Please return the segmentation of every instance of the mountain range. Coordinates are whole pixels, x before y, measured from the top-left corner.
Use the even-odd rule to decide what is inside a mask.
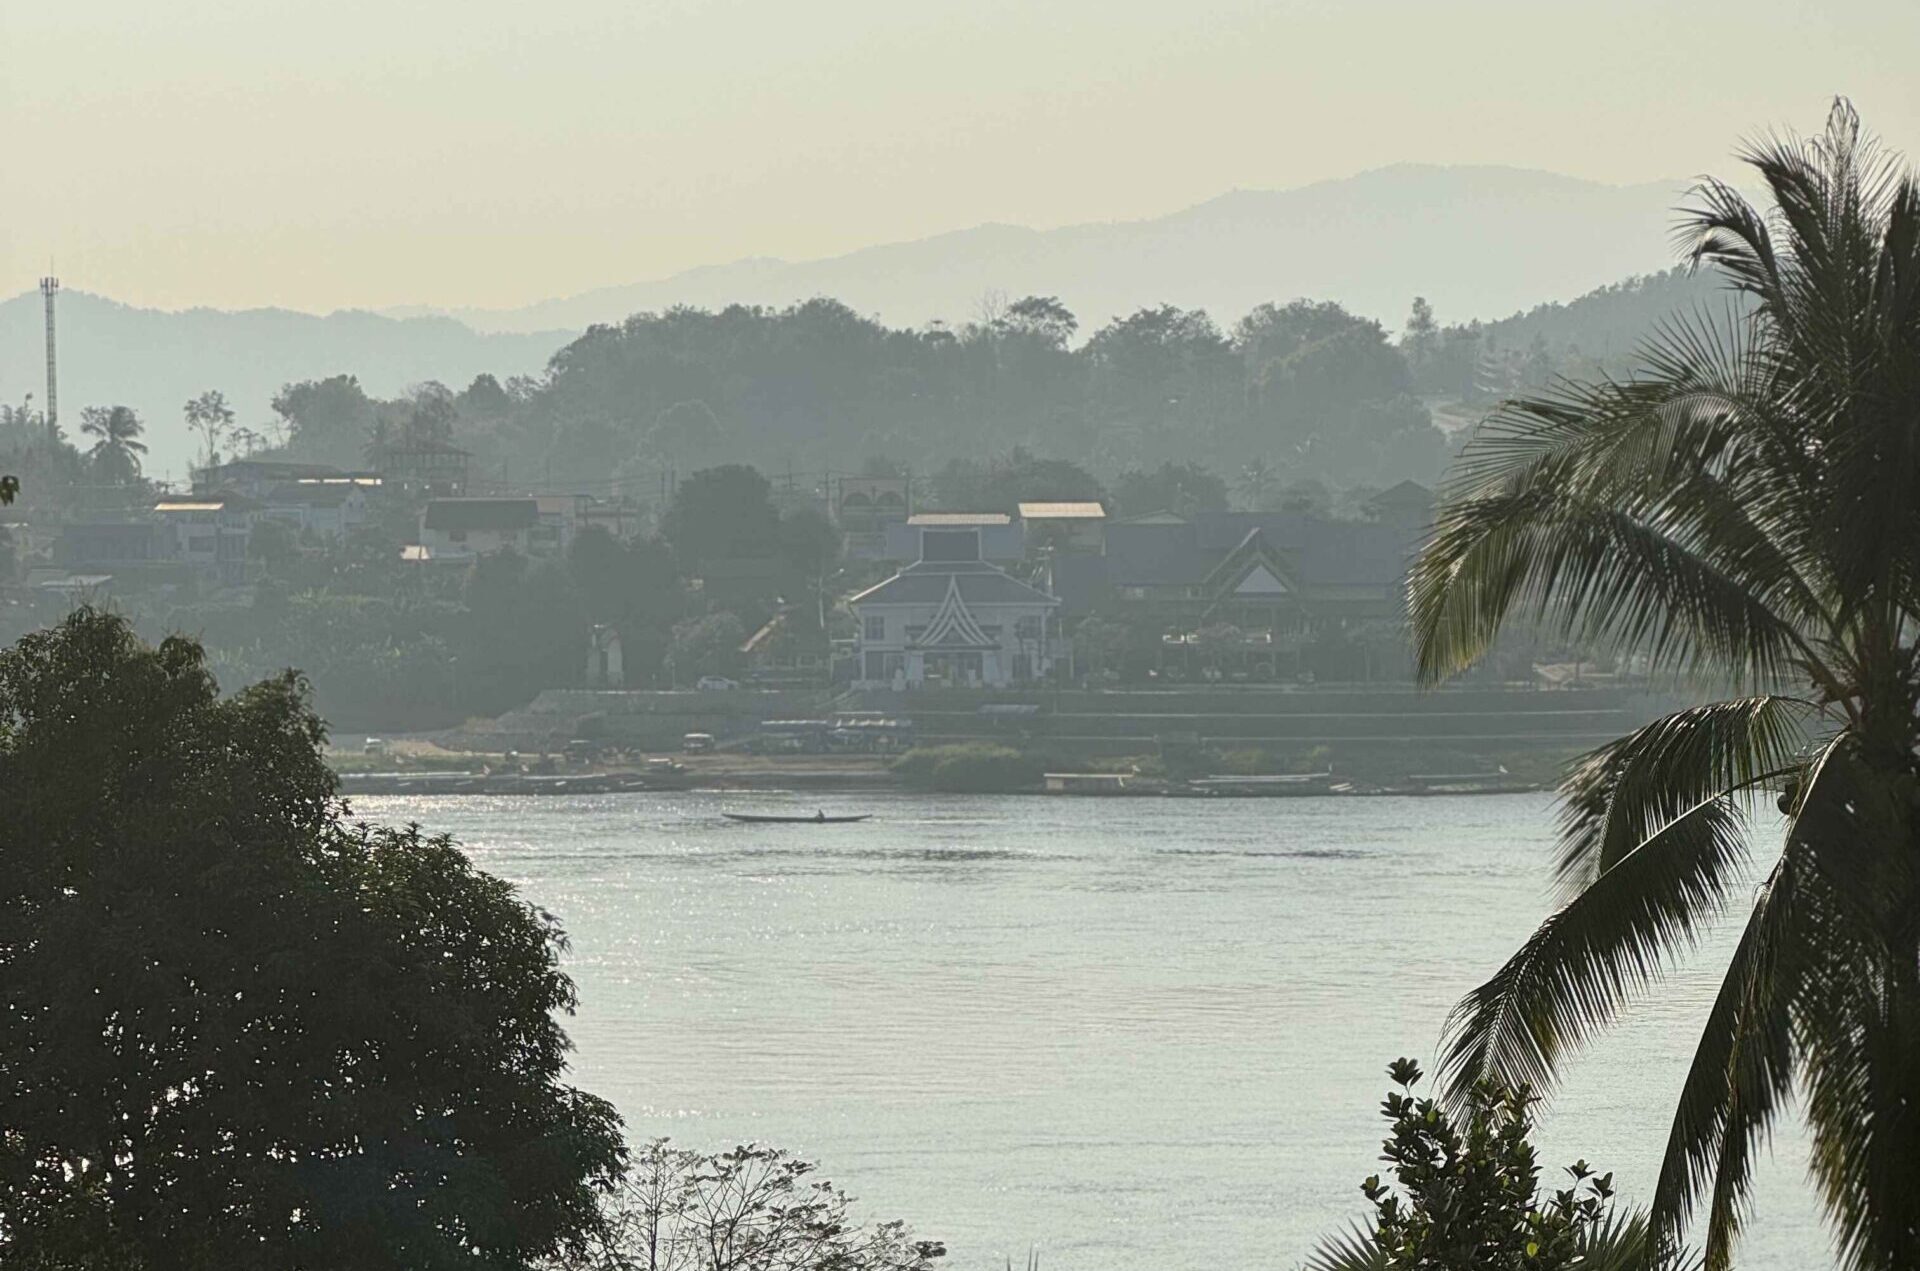
[[[1499,317],[1541,301],[1564,300],[1628,275],[1660,269],[1670,262],[1669,232],[1685,181],[1609,185],[1542,171],[1492,166],[1447,167],[1404,164],[1286,190],[1237,190],[1162,217],[1038,230],[997,223],[810,261],[748,259],[512,308],[442,310],[480,331],[576,329],[671,305],[783,304],[829,295],[893,325],[918,326],[936,318],[956,323],[976,315],[987,296],[1056,295],[1078,314],[1085,332],[1144,305],[1164,302],[1207,309],[1225,324],[1261,302],[1307,297],[1335,300],[1397,328],[1415,294],[1430,298],[1443,321]]]
[[[1544,301],[1562,300],[1670,262],[1669,230],[1684,182],[1609,185],[1542,171],[1489,166],[1445,167],[1408,164],[1286,190],[1238,190],[1162,217],[1040,230],[995,224],[808,261],[744,260],[506,309],[344,311],[322,316],[277,309],[169,311],[131,307],[75,288],[60,297],[61,397],[69,432],[84,404],[126,403],[149,419],[154,471],[180,473],[190,449],[179,408],[208,387],[222,389],[250,426],[268,421],[270,396],[285,381],[351,371],[377,396],[432,378],[458,387],[483,369],[501,377],[538,372],[552,352],[586,326],[672,305],[780,304],[829,295],[893,325],[966,321],[992,296],[1056,295],[1080,316],[1083,336],[1116,315],[1161,302],[1208,309],[1225,326],[1258,303],[1304,296],[1335,300],[1397,328],[1415,294],[1428,297],[1442,322],[1495,318]],[[41,297],[30,291],[0,302],[0,401],[42,392]]]

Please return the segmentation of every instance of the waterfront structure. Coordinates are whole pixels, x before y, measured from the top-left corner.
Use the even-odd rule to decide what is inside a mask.
[[[931,685],[959,687],[1003,687],[1037,680],[1051,673],[1057,643],[1057,599],[983,558],[983,538],[1011,521],[924,521],[914,517],[920,542],[914,563],[848,601],[856,621],[856,681],[863,686],[908,689]]]

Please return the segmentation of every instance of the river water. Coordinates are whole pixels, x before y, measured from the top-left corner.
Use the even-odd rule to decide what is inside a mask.
[[[704,1149],[753,1140],[795,1148],[858,1198],[865,1216],[905,1218],[921,1236],[946,1240],[954,1271],[1021,1263],[1034,1248],[1047,1271],[1293,1268],[1321,1235],[1364,1213],[1357,1182],[1377,1168],[1385,1064],[1400,1054],[1431,1061],[1448,1007],[1514,949],[1547,909],[1552,807],[1544,796],[1209,801],[827,795],[830,811],[873,811],[874,821],[850,826],[744,826],[723,821],[721,809],[813,812],[812,796],[679,794],[666,796],[356,799],[360,815],[453,833],[483,868],[512,880],[567,927],[580,1000],[574,1080],[618,1105],[635,1139],[662,1135]],[[1578,1061],[1544,1117],[1541,1161],[1552,1170],[1579,1157],[1615,1172],[1629,1199],[1648,1197],[1685,1064],[1734,936],[1731,926]],[[1804,1177],[1805,1141],[1792,1124],[1764,1167],[1741,1267],[1811,1268],[1832,1262]]]

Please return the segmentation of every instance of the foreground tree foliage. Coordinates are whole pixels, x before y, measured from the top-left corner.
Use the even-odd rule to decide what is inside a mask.
[[[903,1223],[893,1221],[862,1228],[848,1217],[851,1198],[829,1182],[812,1178],[815,1167],[783,1150],[748,1144],[714,1155],[674,1149],[664,1138],[636,1152],[631,1168],[605,1202],[602,1221],[587,1252],[563,1271],[930,1271],[933,1261],[946,1253],[941,1243],[913,1239]]]
[[[1595,752],[1567,778],[1559,870],[1567,900],[1512,960],[1459,1007],[1448,1062],[1456,1103],[1491,1075],[1544,1088],[1561,1062],[1712,922],[1727,901],[1747,898],[1745,812],[1763,793],[1776,798],[1785,828],[1702,1036],[1674,1118],[1651,1218],[1664,1239],[1703,1209],[1709,1265],[1727,1267],[1748,1202],[1753,1156],[1797,1085],[1814,1140],[1812,1171],[1849,1267],[1920,1267],[1920,650],[1920,183],[1867,140],[1844,101],[1816,141],[1769,140],[1746,153],[1774,200],[1763,213],[1722,183],[1706,184],[1686,224],[1694,263],[1718,267],[1739,293],[1729,321],[1676,325],[1649,351],[1650,373],[1631,381],[1576,385],[1504,407],[1471,442],[1410,587],[1421,671],[1432,681],[1473,664],[1511,616],[1532,615],[1583,641],[1624,643],[1662,666],[1728,684],[1738,696],[1666,717]]]
[[[85,609],[0,654],[0,1020],[0,1264],[31,1268],[519,1268],[577,1246],[623,1157],[617,1117],[607,1104],[560,1084],[568,1043],[554,1016],[573,1007],[573,987],[557,968],[558,931],[503,883],[475,870],[447,839],[347,822],[319,752],[323,729],[292,674],[222,700],[192,640],[143,645],[121,618]]]
[[[1308,1271],[1649,1271],[1678,1264],[1650,1257],[1649,1229],[1643,1217],[1617,1212],[1610,1174],[1596,1176],[1583,1160],[1567,1168],[1570,1187],[1542,1193],[1536,1152],[1530,1143],[1532,1095],[1489,1079],[1476,1085],[1464,1102],[1464,1121],[1458,1122],[1433,1100],[1413,1098],[1412,1089],[1423,1077],[1416,1062],[1402,1058],[1389,1067],[1389,1077],[1402,1089],[1389,1093],[1381,1108],[1392,1128],[1382,1147],[1400,1190],[1374,1175],[1361,1188],[1376,1210],[1372,1225],[1325,1241],[1308,1261]]]

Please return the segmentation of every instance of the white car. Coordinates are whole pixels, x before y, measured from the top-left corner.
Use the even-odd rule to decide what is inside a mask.
[[[719,691],[732,690],[738,688],[737,682],[726,677],[714,675],[700,677],[696,684],[696,688],[703,691]]]

